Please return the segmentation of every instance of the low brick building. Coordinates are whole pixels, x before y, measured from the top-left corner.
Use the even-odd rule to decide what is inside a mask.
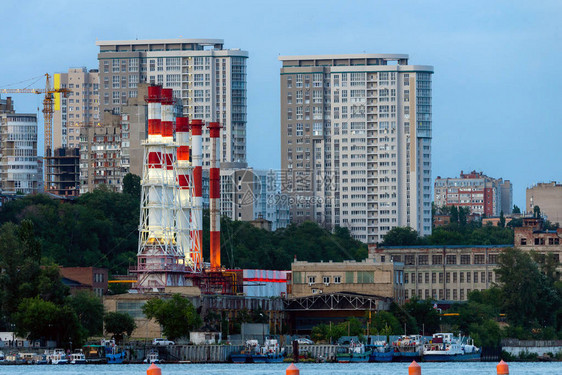
[[[88,267],[61,267],[60,270],[61,277],[75,282],[66,283],[70,288],[71,294],[75,293],[80,290],[89,290],[101,297],[107,293],[108,287],[108,269],[104,268]]]
[[[336,262],[313,262],[297,261],[292,263],[291,267],[292,273],[290,297],[302,297],[316,294],[343,293],[348,292],[366,295],[373,295],[391,298],[398,303],[404,303],[403,264],[391,262],[377,261],[370,257],[361,262],[352,261]]]
[[[513,247],[512,243],[504,245],[476,245],[468,246],[458,245],[436,246],[413,246],[379,247],[375,245],[369,246],[369,253],[371,257],[383,263],[388,262],[394,263],[399,262],[403,263],[405,299],[416,296],[422,299],[461,301],[467,300],[469,293],[474,290],[482,290],[490,288],[496,281],[495,270],[499,253],[504,249]]]

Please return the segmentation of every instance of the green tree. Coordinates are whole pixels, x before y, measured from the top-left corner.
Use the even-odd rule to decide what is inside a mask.
[[[372,320],[371,325],[371,330],[377,334],[382,335],[398,335],[403,333],[403,328],[399,321],[392,313],[385,311],[378,311]]]
[[[131,173],[127,173],[123,178],[123,193],[128,194],[138,200],[140,205],[141,191],[141,178],[137,175]]]
[[[155,298],[148,301],[143,307],[143,312],[147,318],[156,320],[162,327],[163,333],[168,339],[173,340],[183,337],[188,337],[190,331],[199,327],[202,323],[201,318],[193,305],[188,298],[183,297],[179,294],[174,294],[171,298],[167,300]]]
[[[26,337],[31,340],[42,339],[54,340],[59,344],[65,344],[67,347],[70,340],[77,346],[81,345],[85,337],[85,332],[78,320],[76,314],[70,306],[59,306],[52,302],[43,300],[39,297],[32,298],[24,299],[18,306],[18,310],[14,315],[14,320],[16,328],[16,332],[19,336]]]
[[[110,312],[104,315],[105,331],[108,333],[112,334],[115,339],[118,343],[122,342],[124,335],[131,336],[132,332],[136,329],[136,324],[133,318],[129,314],[120,312]]]
[[[533,215],[535,218],[539,218],[541,215],[541,210],[539,206],[537,205],[536,204],[533,208]]]
[[[502,228],[506,227],[505,226],[506,220],[504,215],[503,210],[500,211],[500,215],[499,226]]]
[[[403,310],[416,321],[417,330],[421,335],[421,331],[432,334],[439,331],[439,315],[436,309],[433,308],[433,302],[430,300],[421,300],[416,297],[412,298],[402,306]]]
[[[382,244],[384,246],[411,246],[420,244],[420,239],[418,234],[415,230],[410,227],[396,227],[385,233]]]
[[[74,310],[80,323],[85,330],[88,337],[96,335],[101,335],[103,331],[104,306],[100,298],[91,292],[83,291],[75,294],[75,295],[67,297],[66,303]]]
[[[451,206],[451,215],[450,213],[451,218],[450,222],[453,223],[459,223],[459,209],[455,206]]]
[[[552,325],[554,321],[555,313],[560,305],[560,297],[550,279],[541,272],[538,265],[533,260],[529,254],[513,248],[506,250],[500,254],[496,271],[498,279],[501,284],[503,307],[510,323],[527,328]]]

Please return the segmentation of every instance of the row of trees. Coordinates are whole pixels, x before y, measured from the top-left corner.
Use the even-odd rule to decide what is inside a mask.
[[[129,173],[124,179],[124,193],[112,192],[102,186],[91,193],[84,194],[72,202],[62,202],[43,195],[28,196],[6,203],[0,210],[0,224],[10,222],[18,224],[25,220],[31,221],[35,229],[35,236],[42,250],[43,264],[52,263],[64,266],[92,266],[109,268],[111,273],[125,273],[129,266],[136,264],[140,199],[140,178]],[[227,267],[279,269],[289,269],[294,256],[303,260],[316,261],[325,260],[364,259],[367,255],[367,246],[352,238],[348,229],[337,227],[333,233],[312,222],[296,225],[270,232],[256,228],[247,222],[235,221],[222,217],[221,222],[221,237],[222,261]],[[208,260],[209,238],[209,218],[207,210],[204,214],[204,257]]]
[[[67,345],[72,342],[79,346],[88,337],[102,334],[104,317],[106,321],[106,330],[111,333],[130,332],[134,329],[134,321],[127,314],[105,314],[101,299],[89,292],[81,292],[70,296],[68,287],[63,284],[57,265],[48,262],[42,263],[42,244],[35,238],[33,221],[25,219],[20,224],[6,223],[0,226],[0,298],[0,329],[7,331],[15,330],[20,337],[27,337],[31,340],[51,340]]]

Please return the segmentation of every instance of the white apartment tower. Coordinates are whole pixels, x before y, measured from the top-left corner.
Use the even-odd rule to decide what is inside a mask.
[[[433,66],[408,65],[408,55],[396,54],[352,54],[348,55],[281,56],[281,122],[283,193],[290,196],[292,222],[313,220],[328,228],[339,226],[349,228],[354,238],[367,243],[378,243],[390,229],[399,226],[409,226],[423,235],[431,234],[431,77]]]
[[[42,181],[42,174],[38,167],[37,144],[37,114],[23,114],[14,112],[13,100],[9,97],[4,100],[0,99],[0,193],[5,194],[30,194],[39,192],[39,182]]]
[[[207,122],[219,122],[223,128],[221,134],[223,140],[220,152],[221,162],[244,162],[246,158],[246,62],[248,52],[237,49],[223,49],[224,41],[220,39],[167,39],[155,40],[99,41],[95,43],[101,48],[98,55],[100,78],[100,104],[101,112],[108,111],[119,114],[129,98],[138,97],[138,84],[144,82],[161,85],[165,88],[173,89],[175,98],[183,104],[183,115],[193,119],[201,119]],[[203,153],[204,167],[208,167],[210,158],[210,139],[208,127],[204,127],[203,140]]]

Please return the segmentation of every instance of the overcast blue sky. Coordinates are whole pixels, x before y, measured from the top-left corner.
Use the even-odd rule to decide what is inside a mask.
[[[514,185],[514,203],[524,208],[525,188],[537,182],[561,180],[562,162],[560,147],[562,132],[560,116],[562,77],[560,66],[562,50],[562,1],[556,1],[339,1],[142,1],[63,1],[3,0],[0,28],[0,88],[49,72],[61,72],[75,66],[98,67],[96,40],[183,38],[224,38],[226,48],[239,48],[249,51],[248,70],[248,110],[247,143],[249,165],[259,168],[280,168],[279,69],[278,55],[305,54],[379,53],[407,53],[412,64],[433,65],[433,176],[454,177],[462,170],[480,170],[491,176],[510,179]],[[16,95],[16,109],[21,112],[36,112],[41,105],[41,96]]]

